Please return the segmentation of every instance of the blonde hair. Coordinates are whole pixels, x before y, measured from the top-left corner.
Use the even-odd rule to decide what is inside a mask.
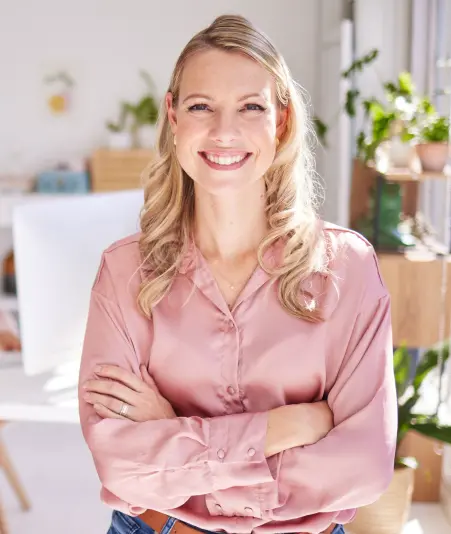
[[[262,268],[278,281],[278,296],[281,304],[290,314],[311,321],[321,320],[320,311],[313,300],[307,302],[301,288],[302,281],[315,272],[323,272],[326,268],[325,242],[317,214],[318,193],[314,168],[314,159],[310,144],[312,130],[300,87],[296,85],[284,60],[267,37],[242,16],[226,15],[217,18],[211,25],[194,36],[183,50],[175,66],[168,90],[172,94],[174,105],[178,100],[182,73],[188,58],[201,51],[214,49],[245,54],[267,69],[275,79],[279,105],[288,109],[286,130],[280,141],[274,161],[264,176],[266,187],[266,210],[270,230],[259,246],[258,260]],[[160,111],[155,163],[150,166],[144,185],[145,202],[142,210],[140,248],[143,260],[143,279],[137,302],[145,315],[150,317],[152,308],[165,296],[180,268],[187,246],[190,242],[194,207],[194,184],[181,167],[176,156],[173,137],[164,103]],[[281,264],[271,269],[262,262],[265,251],[282,238],[285,244]]]

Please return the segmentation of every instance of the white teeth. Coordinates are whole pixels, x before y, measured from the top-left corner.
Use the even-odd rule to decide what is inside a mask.
[[[241,161],[247,156],[219,156],[211,155],[207,153],[205,153],[206,158],[210,161],[220,165],[230,165]]]

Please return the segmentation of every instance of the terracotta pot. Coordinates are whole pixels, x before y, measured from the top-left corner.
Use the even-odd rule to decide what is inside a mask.
[[[416,145],[417,154],[420,160],[423,171],[428,172],[442,172],[447,162],[448,156],[448,143],[421,143]]]
[[[388,489],[375,503],[358,509],[356,516],[353,522],[346,526],[346,532],[350,534],[401,534],[404,526],[408,519],[411,505],[414,482],[414,469],[406,467],[395,469],[392,480]]]

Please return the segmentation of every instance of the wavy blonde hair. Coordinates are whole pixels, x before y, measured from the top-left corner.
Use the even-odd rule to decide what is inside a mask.
[[[311,147],[312,131],[301,89],[294,81],[284,60],[267,37],[242,16],[226,15],[219,17],[209,26],[194,36],[185,47],[176,63],[168,90],[172,94],[174,105],[178,102],[182,72],[188,59],[199,52],[211,49],[241,53],[253,59],[271,73],[275,80],[279,105],[288,109],[286,130],[281,138],[274,161],[264,176],[266,187],[266,208],[269,231],[258,248],[258,260],[261,266],[278,283],[278,295],[280,303],[291,315],[311,321],[321,321],[320,311],[313,300],[306,299],[301,289],[303,280],[313,273],[326,271],[325,242],[317,214],[319,194],[317,187],[313,153]],[[167,293],[181,265],[187,246],[191,241],[194,206],[194,182],[181,168],[176,155],[173,136],[164,102],[160,111],[156,148],[157,156],[144,177],[144,204],[141,217],[140,249],[143,261],[142,267],[143,279],[137,302],[145,315],[151,317],[152,309]],[[263,263],[264,252],[281,239],[285,241],[281,264],[271,269]]]

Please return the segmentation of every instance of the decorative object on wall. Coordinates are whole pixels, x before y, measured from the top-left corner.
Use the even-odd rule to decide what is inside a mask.
[[[49,86],[51,92],[47,102],[48,107],[53,114],[57,115],[61,115],[67,112],[70,108],[72,100],[73,87],[76,85],[72,77],[65,71],[59,71],[55,73],[47,76],[44,79],[45,84]]]

